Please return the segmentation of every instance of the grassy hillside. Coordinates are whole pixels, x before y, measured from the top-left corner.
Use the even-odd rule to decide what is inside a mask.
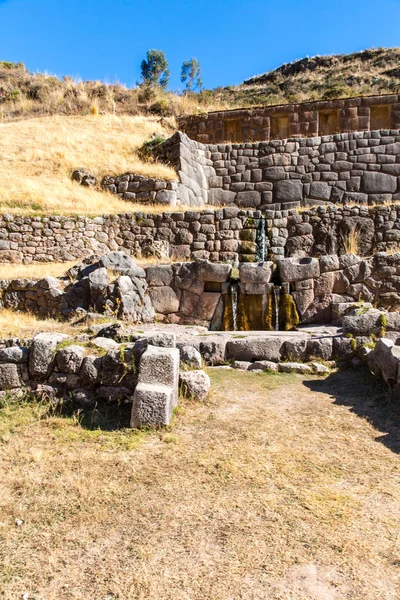
[[[163,179],[174,179],[176,175],[172,168],[156,163],[143,163],[136,154],[137,148],[154,133],[169,136],[173,130],[171,126],[162,125],[159,119],[140,116],[132,117],[126,116],[99,115],[95,116],[49,116],[0,124],[0,211],[21,214],[37,213],[76,214],[88,215],[124,212],[143,209],[143,207],[128,203],[98,189],[94,190],[83,187],[70,180],[73,169],[87,167],[99,180],[106,174],[120,174],[127,171]]]
[[[289,64],[285,64],[274,70],[245,80],[241,86],[225,89],[224,100],[243,105],[252,104],[272,104],[312,100],[340,98],[363,95],[380,95],[400,92],[400,48],[378,48],[345,55],[318,56],[296,60]]]
[[[137,115],[152,115],[163,117],[258,104],[274,104],[365,95],[395,93],[400,92],[400,48],[379,48],[345,55],[319,56],[297,60],[266,73],[247,79],[241,85],[222,87],[184,95],[141,86],[129,88],[118,82],[109,84],[98,81],[82,81],[68,77],[59,78],[45,73],[30,73],[23,64],[0,61],[0,122],[40,115],[86,115],[90,114]]]

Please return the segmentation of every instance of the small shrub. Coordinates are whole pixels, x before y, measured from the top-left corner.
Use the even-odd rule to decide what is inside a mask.
[[[154,103],[149,106],[147,110],[151,114],[153,114],[161,116],[171,116],[172,114],[172,110],[171,105],[168,99],[166,98],[161,98]]]
[[[161,145],[166,141],[165,137],[161,135],[154,135],[151,139],[147,141],[138,149],[137,154],[142,160],[153,161],[157,152],[157,148]]]

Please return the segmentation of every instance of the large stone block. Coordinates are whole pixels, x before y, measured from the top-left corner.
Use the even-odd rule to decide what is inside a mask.
[[[146,270],[146,279],[149,286],[170,286],[173,279],[173,270],[171,265],[155,265],[149,266]]]
[[[237,193],[236,200],[236,204],[241,207],[246,208],[253,208],[258,207],[261,203],[261,193],[257,191],[243,191]]]
[[[134,391],[131,419],[131,427],[154,426],[154,427],[167,426],[171,419],[173,408],[173,389],[168,386],[156,384],[139,383]]]
[[[284,203],[289,202],[300,202],[304,199],[303,192],[303,185],[300,181],[296,180],[287,180],[283,181],[278,181],[275,186],[275,201]]]
[[[370,368],[376,375],[380,375],[390,386],[397,384],[398,379],[400,356],[400,347],[394,345],[393,341],[382,337],[377,343],[373,351],[368,356],[368,360]]]
[[[226,282],[229,278],[232,268],[232,266],[228,264],[218,263],[212,263],[206,260],[197,260],[196,263],[197,279],[200,281],[206,281],[220,283]]]
[[[226,345],[226,358],[229,360],[250,361],[261,360],[267,360],[275,362],[279,362],[282,358],[285,344],[287,337],[271,335],[271,336],[256,337],[250,336],[243,339],[233,339],[228,341]]]
[[[261,263],[244,263],[240,264],[239,269],[239,278],[241,283],[249,283],[262,284],[269,283],[271,279],[272,274],[273,262],[265,262]]]
[[[361,182],[361,191],[367,193],[371,193],[375,194],[380,193],[395,193],[397,186],[397,178],[393,176],[377,172],[365,172],[362,177]]]
[[[0,390],[6,390],[18,388],[22,385],[20,379],[17,364],[8,364],[0,364]]]
[[[319,277],[320,271],[319,262],[317,259],[308,257],[299,257],[295,256],[290,258],[278,259],[277,261],[281,282],[288,282],[290,283],[302,280],[315,278]]]
[[[29,369],[32,379],[43,380],[49,375],[54,364],[57,345],[68,337],[67,335],[56,333],[40,333],[33,337],[29,358]]]
[[[71,345],[58,350],[56,357],[56,363],[58,368],[61,372],[68,373],[77,373],[80,369],[85,353],[85,349],[83,346],[75,345]]]
[[[193,370],[191,371],[183,371],[180,375],[180,386],[183,393],[186,397],[201,401],[206,399],[210,389],[210,377],[202,370]]]
[[[131,419],[131,426],[136,427],[146,425],[159,426],[168,425],[174,409],[178,401],[179,365],[180,354],[178,348],[171,348],[148,346],[140,359],[138,384],[134,392]]]
[[[149,288],[148,292],[153,306],[155,311],[162,314],[168,314],[178,312],[179,308],[180,301],[178,293],[175,290],[168,286],[163,286],[159,287],[153,287]]]

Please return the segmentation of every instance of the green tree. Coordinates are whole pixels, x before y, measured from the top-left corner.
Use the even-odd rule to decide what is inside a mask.
[[[181,82],[185,84],[186,91],[189,92],[193,91],[195,89],[201,90],[202,86],[202,71],[199,63],[196,58],[191,58],[190,60],[184,61],[182,65],[181,76]]]
[[[168,84],[170,73],[167,60],[164,52],[156,49],[149,49],[146,55],[148,57],[141,62],[141,74],[144,83],[148,85],[158,85],[165,89]]]

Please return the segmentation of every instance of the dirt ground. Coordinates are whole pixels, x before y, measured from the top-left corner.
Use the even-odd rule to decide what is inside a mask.
[[[127,416],[119,412],[120,423],[99,409],[88,426],[87,418],[51,416],[43,405],[4,403],[0,413],[0,559],[3,565],[0,578],[0,597],[6,600],[244,600],[397,600],[400,596],[400,479],[399,475],[400,407],[387,399],[384,388],[363,370],[336,372],[323,379],[307,376],[246,373],[227,369],[209,369],[213,392],[207,404],[183,403],[168,431],[138,432],[117,428]]]

